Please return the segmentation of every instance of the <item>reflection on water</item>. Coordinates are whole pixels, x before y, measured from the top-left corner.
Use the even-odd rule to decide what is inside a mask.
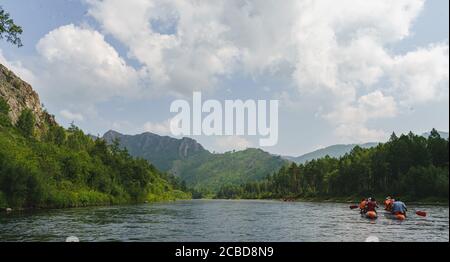
[[[370,221],[360,216],[358,211],[350,210],[346,204],[328,203],[289,203],[273,201],[236,201],[214,200],[194,200],[169,203],[127,206],[100,207],[60,210],[39,211],[27,213],[0,214],[0,241],[64,241],[69,236],[76,236],[82,241],[173,241],[177,242],[206,241],[286,241],[290,242],[313,241],[364,241],[371,236],[375,236],[381,241],[449,241],[449,207],[417,206],[410,207],[411,213],[407,220],[402,222],[392,220],[390,216],[380,215],[378,220]],[[427,211],[429,215],[425,218],[414,215],[416,209]]]

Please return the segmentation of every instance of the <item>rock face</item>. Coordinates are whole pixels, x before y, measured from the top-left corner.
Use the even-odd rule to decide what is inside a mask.
[[[15,125],[22,111],[27,108],[33,112],[36,119],[36,128],[41,130],[45,128],[45,124],[55,125],[56,123],[54,117],[50,115],[42,108],[38,94],[34,91],[30,85],[22,80],[11,71],[1,64],[0,65],[0,95],[9,105],[11,110],[10,115],[11,120]]]
[[[147,159],[159,169],[165,171],[170,170],[175,160],[183,160],[197,154],[207,152],[200,143],[190,138],[177,139],[165,136],[161,136],[151,133],[145,133],[133,136],[128,135],[124,135],[114,131],[109,131],[102,136],[109,144],[116,139],[119,139],[121,147],[127,148],[131,155]]]

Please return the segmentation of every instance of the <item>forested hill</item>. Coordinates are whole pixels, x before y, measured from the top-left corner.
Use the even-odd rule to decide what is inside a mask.
[[[29,208],[56,208],[114,204],[185,198],[189,198],[190,194],[183,192],[184,187],[177,179],[161,172],[144,160],[136,159],[130,156],[126,150],[122,150],[115,144],[108,145],[103,139],[94,140],[75,126],[65,129],[61,127],[54,121],[54,117],[47,113],[41,106],[38,95],[33,91],[31,87],[6,68],[0,64],[0,208],[8,207]]]
[[[307,198],[316,197],[320,198],[351,197],[355,198],[371,196],[384,196],[389,195],[398,196],[410,200],[438,200],[448,202],[449,186],[449,140],[442,138],[437,131],[433,130],[427,138],[410,133],[399,137],[393,134],[390,141],[373,148],[364,149],[360,147],[356,147],[349,153],[340,158],[327,157],[311,161],[301,165],[293,164],[288,168],[283,168],[276,174],[260,182],[249,183],[238,186],[223,186],[216,197],[223,198]]]
[[[370,143],[360,144],[334,145],[316,150],[312,152],[302,155],[298,157],[284,156],[284,158],[290,161],[294,162],[298,164],[304,164],[309,161],[326,157],[327,156],[337,158],[341,157],[350,152],[357,146],[366,149],[375,147],[380,143],[376,142],[372,142],[374,143]],[[440,136],[445,139],[449,138],[449,132],[438,131]],[[430,136],[430,132],[421,134],[423,137],[427,138]]]
[[[229,152],[221,154],[214,154],[203,148],[203,146],[194,140],[189,138],[178,139],[149,133],[145,133],[137,135],[124,135],[114,131],[109,131],[102,137],[111,144],[117,139],[121,147],[126,149],[134,156],[144,158],[157,167],[163,170],[171,173],[183,180],[190,187],[205,193],[214,193],[224,184],[238,185],[242,183],[260,180],[276,172],[283,166],[289,163],[280,157],[272,155],[259,149],[251,149],[235,152]]]
[[[276,172],[281,168],[288,165],[288,162],[279,156],[274,156],[260,149],[246,149],[246,150],[234,152],[229,152],[221,154],[214,154],[208,153],[198,154],[185,160],[175,161],[171,172],[180,177],[190,186],[205,193],[216,193],[219,188],[224,185],[237,185],[248,182],[259,181]]]

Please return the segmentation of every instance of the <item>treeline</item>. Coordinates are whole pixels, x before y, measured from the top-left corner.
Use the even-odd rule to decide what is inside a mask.
[[[222,187],[217,195],[217,198],[276,199],[285,198],[315,198],[338,197],[383,196],[390,195],[401,196],[409,200],[439,199],[448,201],[449,187],[449,143],[448,139],[441,138],[437,131],[433,130],[428,138],[415,135],[411,133],[397,137],[394,132],[389,141],[374,148],[366,149],[356,147],[348,154],[338,159],[328,157],[311,161],[301,165],[292,164],[288,167],[284,167],[277,173],[270,176],[263,181],[245,184],[240,186],[227,185]]]
[[[190,198],[190,193],[184,193],[185,185],[172,176],[160,172],[145,160],[132,158],[126,150],[120,148],[117,142],[109,146],[103,139],[95,139],[83,133],[80,129],[73,125],[67,130],[59,126],[49,124],[44,132],[40,132],[39,139],[36,135],[34,114],[28,109],[23,111],[17,123],[13,125],[8,115],[9,106],[0,96],[0,207],[43,208],[59,208],[95,205],[103,205]]]

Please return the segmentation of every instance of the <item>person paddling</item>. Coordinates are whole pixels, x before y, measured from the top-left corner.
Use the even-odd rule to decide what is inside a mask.
[[[407,207],[398,197],[393,204],[392,207],[392,211],[391,209],[392,214],[397,215],[404,215],[406,218]]]
[[[377,203],[375,198],[369,198],[367,205],[366,213],[367,212],[372,211],[377,212],[377,210],[375,209],[379,207]]]
[[[394,199],[389,196],[388,196],[385,201],[384,203],[385,207],[385,210],[390,212],[392,210],[392,206],[395,201]]]
[[[367,211],[367,205],[368,203],[367,199],[363,198],[360,203],[359,206],[360,212],[361,214],[365,214]]]

